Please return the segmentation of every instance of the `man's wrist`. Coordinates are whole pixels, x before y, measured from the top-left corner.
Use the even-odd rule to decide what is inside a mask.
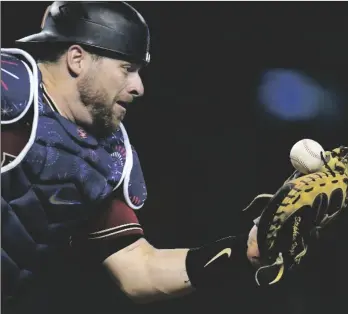
[[[198,248],[190,249],[187,255],[186,262],[186,270],[191,283],[196,288],[211,288],[228,285],[239,280],[249,280],[253,278],[254,270],[250,262],[247,257],[247,242],[248,236],[244,235],[240,236],[223,238],[215,242]]]

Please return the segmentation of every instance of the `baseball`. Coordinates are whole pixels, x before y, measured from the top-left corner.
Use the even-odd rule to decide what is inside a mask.
[[[312,173],[317,171],[324,165],[323,161],[321,157],[321,151],[324,155],[324,150],[322,146],[317,142],[313,140],[309,139],[304,139],[297,142],[292,148],[290,152],[290,160],[295,169],[304,174]]]

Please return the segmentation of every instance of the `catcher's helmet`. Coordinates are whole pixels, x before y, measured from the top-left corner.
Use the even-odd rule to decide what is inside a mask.
[[[25,45],[41,43],[74,43],[93,47],[111,53],[126,60],[147,64],[150,60],[149,48],[150,38],[148,26],[142,16],[131,6],[123,2],[81,2],[55,1],[47,8],[41,24],[42,32],[28,36],[17,41],[18,44]]]

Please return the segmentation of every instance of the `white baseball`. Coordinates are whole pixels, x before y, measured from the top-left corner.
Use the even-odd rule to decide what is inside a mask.
[[[321,151],[324,155],[324,150],[322,146],[317,142],[313,140],[309,139],[304,139],[297,142],[292,148],[290,152],[290,160],[295,169],[304,174],[312,173],[318,171],[324,164],[321,157]]]

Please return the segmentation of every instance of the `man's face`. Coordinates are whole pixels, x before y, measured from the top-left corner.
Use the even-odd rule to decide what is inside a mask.
[[[126,110],[127,104],[131,103],[135,97],[139,97],[143,95],[144,89],[139,73],[139,67],[124,61],[102,57],[101,58],[88,60],[85,63],[85,68],[78,77],[77,83],[77,87],[81,102],[85,105],[91,117],[92,123],[92,131],[101,136],[107,135],[111,132],[116,130],[126,114]]]

